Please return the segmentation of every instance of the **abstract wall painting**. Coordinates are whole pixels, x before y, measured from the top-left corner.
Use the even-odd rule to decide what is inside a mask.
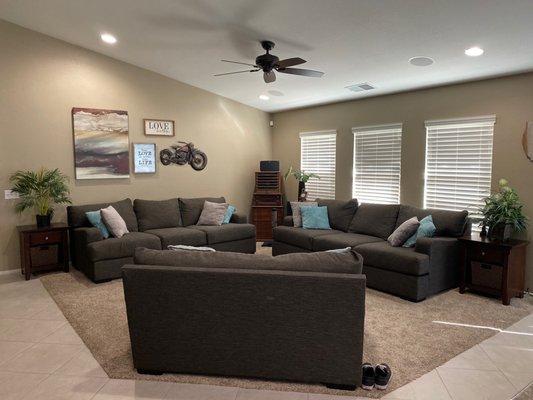
[[[82,180],[93,179],[129,178],[129,138],[128,115],[126,111],[80,108],[72,108],[74,144],[75,172],[76,179]]]

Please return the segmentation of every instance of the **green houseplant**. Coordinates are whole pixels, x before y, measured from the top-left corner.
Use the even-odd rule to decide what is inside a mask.
[[[508,181],[505,179],[500,179],[498,192],[492,194],[484,199],[484,205],[480,210],[483,216],[481,224],[489,228],[488,233],[489,237],[504,240],[508,240],[514,231],[519,232],[526,229],[527,219],[522,210],[523,206],[516,191],[508,186]]]
[[[36,214],[37,227],[49,226],[53,212],[53,208],[54,204],[71,203],[69,196],[68,177],[60,172],[59,169],[50,170],[42,168],[37,171],[21,170],[17,171],[10,177],[10,181],[13,185],[11,189],[19,194],[20,200],[15,207],[16,211],[20,213],[32,208]]]
[[[284,177],[285,181],[289,176],[293,176],[298,182],[298,201],[306,201],[306,195],[305,186],[309,179],[314,177],[315,178],[320,179],[320,176],[318,174],[305,172],[304,170],[298,171],[300,170],[294,170],[292,166],[290,166],[286,173],[285,172]]]

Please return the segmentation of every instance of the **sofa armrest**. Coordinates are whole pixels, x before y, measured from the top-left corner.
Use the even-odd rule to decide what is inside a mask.
[[[244,224],[246,224],[248,221],[248,216],[242,213],[234,212],[230,220],[231,223]]]
[[[87,247],[89,243],[96,242],[104,239],[100,231],[95,227],[80,227],[78,228],[74,228],[70,230],[70,254],[73,265],[78,269],[87,273],[88,269],[87,252]]]
[[[429,258],[429,273],[430,287],[431,295],[450,288],[457,287],[458,283],[458,266],[460,254],[460,244],[458,238],[448,237],[425,237],[417,239],[415,246],[415,251],[419,253],[426,254]]]
[[[99,229],[95,227],[81,227],[73,229],[74,240],[82,242],[86,245],[93,242],[102,240],[104,239]]]
[[[283,222],[282,225],[285,226],[294,226],[293,217],[294,216],[286,216],[283,218]]]

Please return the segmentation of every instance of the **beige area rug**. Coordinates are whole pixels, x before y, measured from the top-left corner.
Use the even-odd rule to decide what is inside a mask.
[[[355,392],[331,390],[323,386],[297,383],[195,375],[164,374],[160,376],[140,375],[133,368],[123,291],[122,280],[97,285],[92,283],[79,272],[75,271],[69,274],[61,273],[45,276],[41,280],[68,320],[106,372],[112,378],[170,381],[286,391],[352,395],[371,397],[379,397],[419,377],[494,334],[494,331],[438,324],[432,321],[444,321],[505,328],[529,314],[531,305],[514,298],[512,306],[504,306],[497,300],[470,294],[460,295],[456,289],[418,303],[414,303],[372,290],[367,289],[364,349],[364,361],[374,363],[387,362],[393,370],[393,378],[386,392],[374,390],[370,392],[359,389]]]

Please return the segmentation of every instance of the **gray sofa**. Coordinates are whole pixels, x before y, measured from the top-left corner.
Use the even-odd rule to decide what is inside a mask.
[[[121,277],[121,266],[132,262],[135,249],[139,247],[154,249],[167,249],[167,245],[177,245],[208,246],[220,251],[254,253],[256,248],[255,227],[247,222],[247,217],[236,212],[229,223],[221,226],[196,226],[205,201],[225,202],[223,196],[218,198],[177,198],[159,201],[136,199],[133,203],[129,198],[117,202],[74,206],[66,207],[70,232],[71,259],[74,267],[83,272],[94,282],[102,282]],[[98,210],[111,204],[126,222],[129,232],[121,238],[103,238],[99,230],[91,225],[86,216],[85,212]]]
[[[122,267],[124,289],[134,366],[141,373],[158,374],[166,372],[247,377],[321,383],[331,386],[352,389],[361,382],[365,303],[365,276],[361,274],[362,259],[356,252],[332,253],[294,254],[276,257],[259,254],[254,255],[219,252],[164,251],[136,249],[134,264]]]
[[[431,295],[458,286],[458,277],[459,237],[467,233],[471,228],[466,211],[459,212],[430,209],[422,209],[405,205],[358,204],[356,199],[346,201],[317,199],[320,206],[328,205],[328,214],[332,230],[318,230],[293,227],[292,217],[285,217],[284,226],[276,227],[273,232],[273,255],[301,252],[312,252],[347,247],[351,247],[363,256],[364,262],[363,273],[367,276],[367,286],[414,301],[420,301]],[[402,223],[415,215],[420,219],[431,214],[437,230],[435,237],[419,239],[414,248],[391,247],[385,239]]]

